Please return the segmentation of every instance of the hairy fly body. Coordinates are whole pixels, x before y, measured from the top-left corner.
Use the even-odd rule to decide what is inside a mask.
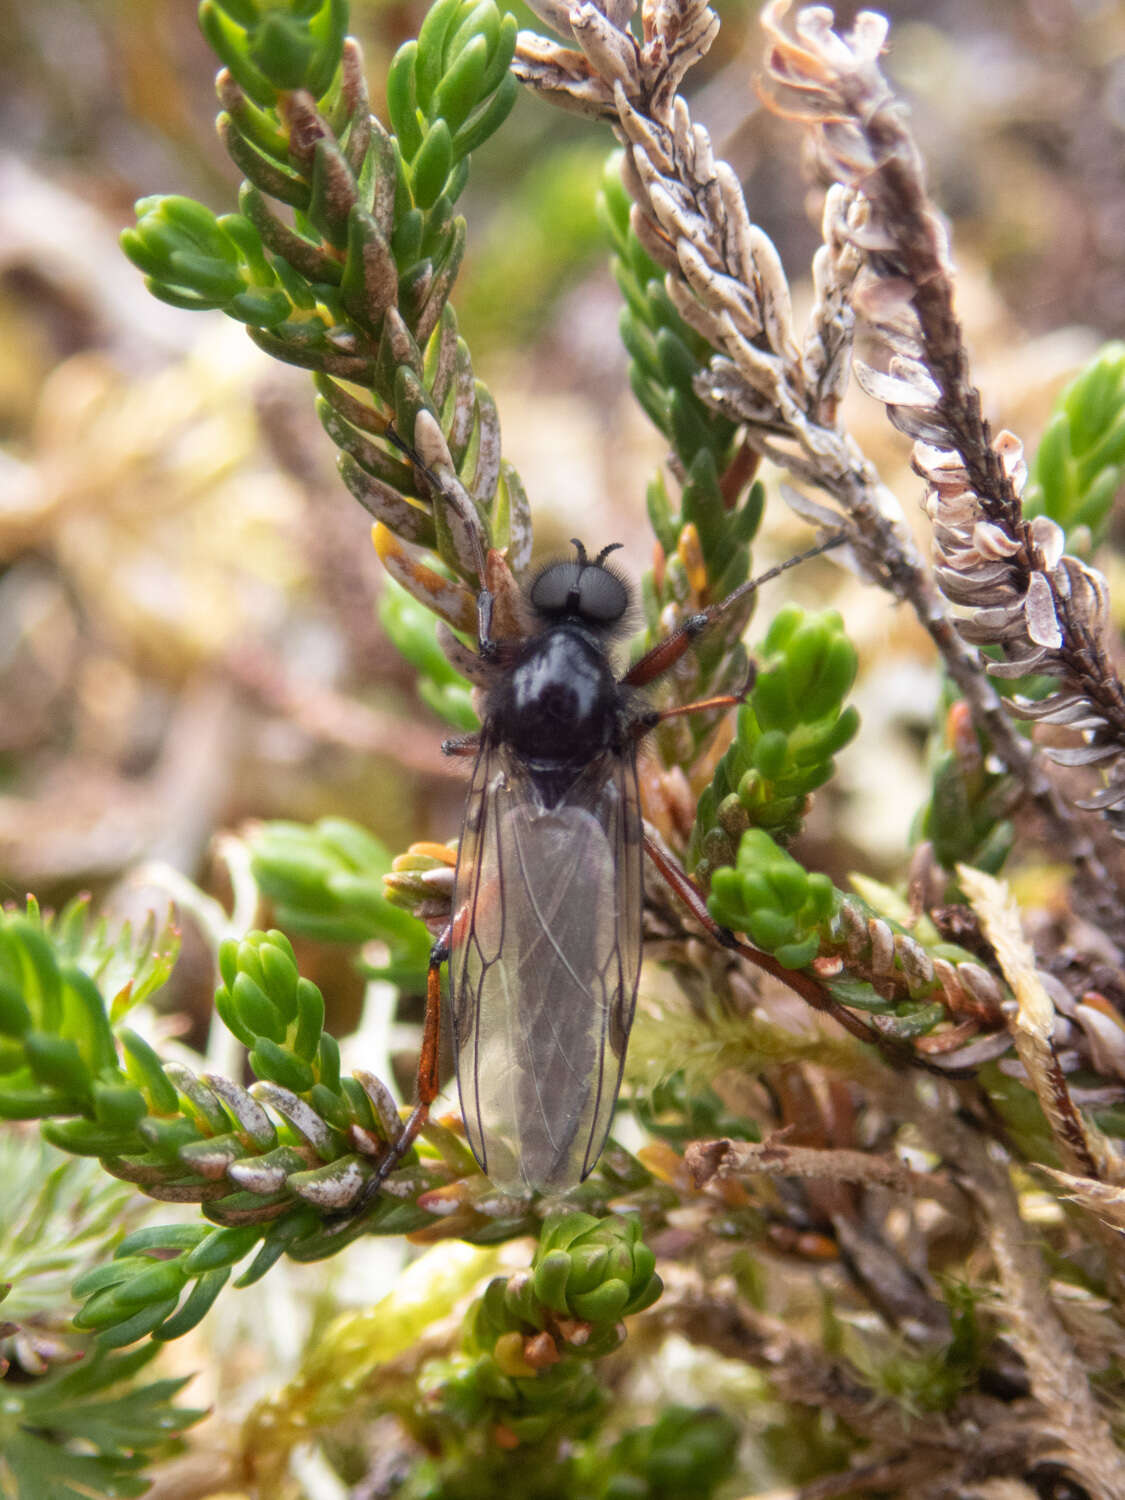
[[[449,945],[451,1013],[463,1116],[471,1146],[482,1168],[499,1187],[560,1191],[587,1176],[605,1144],[618,1091],[640,970],[643,836],[636,775],[637,739],[656,719],[636,690],[615,680],[606,647],[620,631],[630,601],[626,587],[605,565],[605,551],[591,562],[576,542],[577,560],[554,564],[539,575],[527,597],[538,628],[488,693],[459,851]]]
[[[499,640],[492,637],[493,595],[486,583],[499,556],[486,550],[472,505],[453,480],[444,481],[389,427],[385,436],[408,457],[472,542],[476,554],[479,656],[449,638],[450,658],[483,689],[482,729],[443,746],[447,753],[475,756],[458,854],[450,922],[431,951],[416,1106],[354,1206],[362,1210],[417,1136],[437,1095],[442,965],[448,960],[451,1020],[462,1111],[468,1139],[481,1168],[498,1187],[513,1192],[563,1192],[589,1175],[605,1145],[619,1089],[640,975],[644,853],[693,915],[719,943],[782,975],[779,965],[713,922],[701,892],[643,824],[636,761],[641,739],[666,717],[738,704],[746,693],[726,694],[662,712],[653,709],[641,690],[675,665],[698,637],[781,567],[742,585],[725,599],[692,615],[618,679],[611,666],[610,651],[628,629],[631,590],[607,559],[618,543],[590,558],[577,540],[574,556],[543,568],[522,595],[522,629]],[[839,534],[802,556],[812,556],[844,540]],[[817,985],[805,997],[818,1004]]]

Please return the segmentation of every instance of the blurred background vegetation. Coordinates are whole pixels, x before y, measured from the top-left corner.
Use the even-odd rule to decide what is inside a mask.
[[[122,916],[137,916],[154,898],[131,872],[153,861],[172,866],[226,902],[228,878],[212,840],[249,819],[350,817],[396,850],[457,833],[464,771],[438,754],[443,724],[416,701],[412,670],[388,643],[379,621],[380,570],[368,541],[369,521],[342,488],[303,373],[273,364],[222,314],[189,316],[153,301],[116,245],[136,198],[159,188],[226,208],[238,183],[214,133],[213,59],[184,0],[2,0],[0,13],[0,527],[0,895],[58,906],[82,890]],[[911,105],[935,196],[952,220],[963,316],[990,418],[1035,440],[1058,390],[1104,340],[1125,335],[1125,8],[1108,0],[896,3],[887,72]],[[549,554],[576,533],[594,547],[623,540],[635,575],[650,562],[642,495],[663,447],[630,397],[616,326],[619,301],[593,203],[610,135],[521,98],[515,119],[477,155],[463,207],[471,232],[455,300],[464,333],[501,410],[505,447],[531,496],[539,551]],[[863,730],[805,836],[808,862],[840,879],[848,869],[889,870],[928,787],[923,745],[940,687],[921,631],[868,590],[838,600],[860,654]],[[753,87],[761,43],[753,5],[724,0],[719,42],[694,76],[693,110],[744,181],[752,214],[771,234],[797,284],[818,240],[793,129],[761,108]],[[204,1046],[215,983],[209,950],[186,921],[184,955],[163,998],[169,1030]],[[363,45],[374,110],[392,52],[418,28],[425,6],[353,0],[351,28]],[[184,1370],[211,1367],[189,1392],[198,1406],[243,1383],[249,1357],[233,1336],[250,1303],[227,1328],[204,1326],[210,1360],[190,1341],[168,1354]],[[854,395],[853,429],[911,515],[921,488],[907,466],[908,448],[866,398]],[[363,982],[346,954],[304,943],[299,963],[330,997],[329,1027],[345,1037],[358,1017]],[[339,1300],[370,1301],[372,1281],[347,1285],[347,1263],[276,1270],[268,1293],[293,1309],[277,1279],[304,1278],[303,1320],[316,1319]],[[760,565],[799,546],[805,534],[773,507]],[[274,1319],[272,1357],[284,1368],[302,1335]],[[706,1399],[703,1355],[676,1376]]]

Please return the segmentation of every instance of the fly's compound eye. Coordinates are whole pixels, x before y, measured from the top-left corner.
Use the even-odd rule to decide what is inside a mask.
[[[587,561],[584,549],[577,541],[578,559],[549,565],[535,580],[528,596],[533,609],[541,616],[550,619],[577,619],[594,627],[617,625],[626,614],[630,601],[628,589],[623,580],[604,566],[603,559],[614,547],[606,547],[594,561]]]

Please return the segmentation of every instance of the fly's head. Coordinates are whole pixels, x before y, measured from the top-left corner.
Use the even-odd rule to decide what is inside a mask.
[[[629,632],[632,598],[629,586],[623,575],[605,562],[606,557],[622,545],[617,543],[608,545],[593,559],[588,558],[583,543],[572,538],[577,557],[550,563],[537,574],[527,593],[527,601],[539,633],[560,625],[575,625],[588,632],[604,645]]]

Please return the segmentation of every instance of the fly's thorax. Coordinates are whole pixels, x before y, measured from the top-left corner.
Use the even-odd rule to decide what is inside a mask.
[[[583,627],[569,623],[555,626],[526,642],[515,664],[491,692],[486,714],[492,734],[521,757],[531,760],[585,761],[621,743],[621,705],[618,685],[599,640]]]

